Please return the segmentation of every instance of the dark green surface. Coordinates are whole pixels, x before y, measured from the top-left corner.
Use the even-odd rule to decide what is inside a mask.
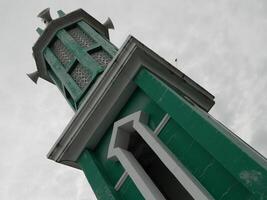
[[[267,164],[266,160],[227,129],[215,120],[210,117],[204,112],[188,103],[155,76],[143,68],[135,79],[136,84],[167,113],[169,113],[173,120],[171,120],[159,136],[162,140],[173,152],[177,157],[187,168],[212,195],[216,199],[267,199]]]
[[[50,66],[56,77],[61,83],[67,89],[74,101],[77,101],[80,96],[81,96],[82,92],[81,90],[76,83],[67,72],[64,67],[61,63],[48,47],[47,47],[44,52],[44,56],[46,60]],[[55,82],[55,84],[60,84],[57,82]],[[54,78],[55,80],[55,77],[52,77],[52,79]]]
[[[149,126],[153,131],[166,113],[170,113],[171,118],[165,127],[158,136],[163,142],[173,153],[176,157],[215,199],[226,200],[267,199],[267,164],[266,160],[226,128],[203,111],[186,101],[155,76],[143,68],[138,74],[134,81],[139,86],[119,114],[115,121],[139,110],[144,111],[150,117],[149,122]],[[101,180],[108,180],[108,184],[113,188],[124,171],[120,163],[109,160],[107,160],[107,153],[113,127],[112,124],[93,153],[95,161],[100,172],[105,174],[107,178]],[[117,193],[118,198],[131,200],[144,199],[129,176]],[[90,180],[90,172],[91,168],[86,159],[81,164],[84,166],[86,175]],[[98,191],[102,184],[91,184],[94,190]]]
[[[116,193],[109,181],[109,180],[105,173],[101,168],[101,166],[95,158],[93,154],[88,150],[84,150],[78,161],[77,161],[80,166],[84,172],[86,176],[88,181],[93,189],[96,196],[98,200],[117,200],[121,199]]]
[[[58,31],[57,36],[68,49],[72,52],[79,62],[80,63],[87,68],[92,75],[94,79],[98,73],[102,72],[104,69],[93,59],[91,57],[87,52],[84,47],[82,47],[69,35],[67,31],[63,30],[59,30],[61,31]]]
[[[82,21],[80,21],[75,25],[84,31],[84,33],[91,37],[96,43],[88,48],[80,46],[68,33],[65,29],[59,30],[54,37],[59,39],[68,50],[74,55],[74,59],[65,66],[62,65],[58,59],[50,49],[49,47],[46,47],[43,54],[47,63],[49,64],[48,69],[52,69],[53,73],[48,72],[51,78],[61,91],[74,110],[78,110],[79,106],[99,74],[103,72],[104,68],[90,56],[89,51],[92,52],[100,49],[104,49],[112,58],[116,54],[117,48],[112,44],[107,39],[103,37],[87,24]],[[77,62],[81,63],[90,76],[90,81],[86,87],[81,90],[74,80],[73,81],[69,74],[72,69]],[[37,29],[39,34],[43,34],[41,28]],[[64,15],[63,11],[59,11],[60,16]]]
[[[238,182],[229,172],[200,145],[181,127],[172,119],[160,133],[159,137],[164,143],[177,157],[183,164],[202,184],[205,188],[209,188],[209,193],[216,199],[245,199],[249,196],[249,192],[243,187]],[[228,196],[225,192],[229,189]],[[234,193],[237,189],[239,193]],[[221,198],[225,194],[225,198]]]

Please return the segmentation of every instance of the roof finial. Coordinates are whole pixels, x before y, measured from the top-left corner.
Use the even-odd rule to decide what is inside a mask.
[[[44,24],[48,25],[52,20],[50,13],[50,8],[47,8],[45,9],[38,14],[38,17],[40,17],[44,23]]]
[[[34,72],[26,75],[32,80],[35,84],[36,84],[39,77],[39,75],[38,71],[36,71]]]
[[[108,29],[114,29],[114,26],[110,18],[108,16],[108,19],[102,24]]]

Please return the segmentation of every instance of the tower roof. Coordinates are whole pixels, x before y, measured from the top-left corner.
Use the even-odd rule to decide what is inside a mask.
[[[52,83],[53,83],[47,72],[47,69],[45,61],[43,55],[43,50],[44,50],[46,46],[48,46],[51,41],[55,36],[56,32],[61,29],[65,28],[82,20],[84,21],[96,30],[99,34],[108,39],[109,39],[108,27],[98,21],[82,9],[77,10],[53,20],[48,23],[46,29],[42,32],[40,36],[34,45],[32,49],[33,51],[33,56],[35,60],[37,68],[38,74],[38,76]],[[61,11],[57,12],[60,13],[64,13]]]

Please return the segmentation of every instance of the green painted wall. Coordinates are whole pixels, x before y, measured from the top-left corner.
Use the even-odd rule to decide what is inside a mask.
[[[80,157],[77,162],[80,166],[82,170],[83,170],[86,176],[88,181],[93,189],[95,194],[99,200],[117,200],[122,199],[116,193],[113,188],[113,185],[111,185],[109,179],[103,169],[101,164],[95,157],[94,153],[88,150],[84,150],[84,151]]]
[[[231,199],[235,200],[240,199],[246,199],[250,196],[249,191],[240,184],[219,162],[205,149],[197,142],[177,123],[172,119],[169,122],[159,135],[159,137],[164,143],[176,156],[183,164],[202,184],[210,193],[215,199]],[[201,134],[201,132],[198,133]]]
[[[175,155],[182,163],[198,180],[215,199],[233,199],[237,200],[252,199],[267,199],[267,161],[235,135],[205,112],[193,105],[187,102],[156,77],[143,68],[136,77],[135,82],[149,97],[155,101],[160,108],[169,114],[172,118],[160,134],[159,137],[164,143]]]
[[[226,128],[203,111],[197,107],[187,102],[161,81],[155,76],[143,68],[134,80],[138,87],[128,102],[118,115],[117,120],[137,111],[142,110],[150,116],[149,127],[153,130],[159,124],[165,113],[170,114],[171,118],[165,127],[160,133],[158,137],[172,152],[176,157],[206,189],[215,199],[226,200],[267,199],[267,161],[241,140],[234,135]],[[124,171],[119,162],[115,162],[107,159],[107,153],[112,130],[112,125],[97,147],[92,153],[96,162],[98,163],[98,169],[107,178],[103,180],[108,184],[110,188],[113,188]],[[129,176],[118,192],[112,191],[117,194],[119,199],[135,200],[144,199]],[[90,165],[85,161],[81,161],[81,163],[90,183]],[[93,184],[92,186],[95,191],[98,191],[101,185]],[[104,197],[102,195],[100,199],[109,199],[108,196]]]

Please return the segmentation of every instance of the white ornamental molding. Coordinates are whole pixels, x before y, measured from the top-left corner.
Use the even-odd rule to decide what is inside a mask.
[[[108,151],[108,158],[121,163],[125,170],[125,171],[115,187],[116,190],[122,185],[126,178],[128,174],[136,185],[136,186],[142,194],[145,199],[156,200],[165,200],[165,198],[130,151],[127,151],[130,140],[130,136],[134,133],[138,133],[170,171],[179,181],[183,186],[190,194],[194,199],[205,200],[212,199],[205,189],[201,186],[199,182],[189,173],[169,150],[159,139],[155,133],[147,126],[148,117],[143,111],[138,111],[114,123],[112,135]]]

